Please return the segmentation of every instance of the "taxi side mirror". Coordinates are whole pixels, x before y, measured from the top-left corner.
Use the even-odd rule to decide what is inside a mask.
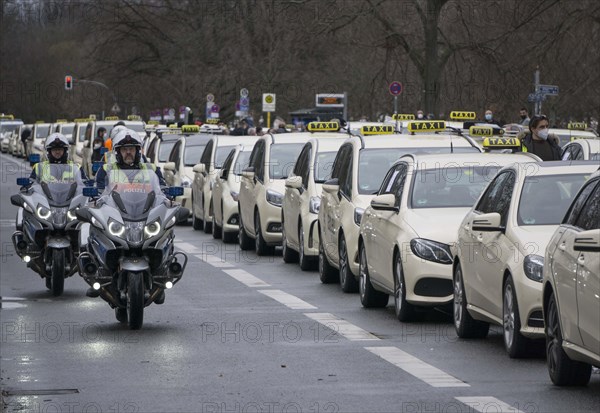
[[[594,229],[592,230],[584,231],[579,233],[577,237],[574,239],[574,243],[573,247],[574,251],[587,252],[600,252],[600,229]],[[11,199],[12,202],[12,196]]]
[[[253,180],[255,176],[255,172],[254,167],[248,167],[242,171],[242,176],[249,179]]]
[[[288,177],[285,181],[285,185],[288,189],[289,188],[300,190],[302,189],[302,177],[300,176],[290,176],[292,177]]]
[[[328,193],[334,194],[338,192],[339,190],[339,182],[338,178],[334,178],[334,179],[327,180],[322,186],[322,190]]]
[[[201,164],[196,164],[193,168],[193,172],[196,173],[205,174],[206,170],[206,168],[204,164],[200,163]]]
[[[163,168],[166,172],[167,171],[175,172],[176,168],[176,166],[175,162],[166,162]]]
[[[483,214],[475,217],[472,221],[471,226],[473,231],[492,232],[504,232],[506,228],[503,226],[501,226],[501,217],[499,213],[494,212],[494,213]]]
[[[396,201],[394,194],[383,194],[376,197],[372,199],[370,204],[372,208],[376,210],[389,211],[399,212],[400,208],[395,205]]]

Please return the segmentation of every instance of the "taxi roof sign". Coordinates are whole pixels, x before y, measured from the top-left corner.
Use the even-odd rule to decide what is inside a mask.
[[[399,114],[397,113],[392,115],[392,119],[394,120],[403,121],[411,120],[415,120],[416,118],[414,114]]]
[[[521,147],[521,143],[519,139],[515,137],[488,137],[484,139],[482,144],[484,148],[489,149],[497,149],[516,148]]]
[[[182,125],[181,128],[182,133],[199,133],[200,131],[200,127],[197,125]]]
[[[14,120],[14,115],[10,114],[0,114],[0,119],[7,119]]]
[[[118,116],[108,116],[103,119],[109,121],[120,120]]]
[[[179,128],[177,124],[173,123],[174,124],[171,124],[167,127],[170,129],[177,129]]]
[[[77,118],[73,120],[75,121],[73,122],[80,123],[86,123],[92,120],[91,118]]]
[[[159,125],[159,121],[157,120],[150,120],[146,123],[149,125]]]
[[[394,126],[390,125],[364,125],[366,126],[362,126],[360,130],[362,135],[374,135],[393,134],[395,131]]]
[[[446,130],[446,121],[413,121],[409,122],[407,128],[411,133],[420,132],[438,132]]]
[[[476,114],[475,112],[467,111],[452,111],[450,114],[450,119],[455,120],[475,120],[476,118]]]
[[[46,122],[43,120],[38,120],[34,123],[38,124],[42,124]]]
[[[140,121],[142,120],[141,116],[137,115],[128,115],[127,118],[127,120],[132,121]]]
[[[569,122],[568,125],[568,129],[573,130],[584,130],[587,128],[587,124],[584,122]]]
[[[220,118],[208,118],[205,123],[208,124],[218,124],[220,122]]]
[[[307,131],[312,132],[336,132],[340,130],[340,123],[333,121],[335,122],[312,122],[308,123],[307,127]]]
[[[474,136],[488,137],[492,137],[494,134],[494,128],[491,126],[482,125],[484,126],[471,126],[469,129],[469,135]]]
[[[55,123],[66,123],[69,121],[66,119],[57,119]]]

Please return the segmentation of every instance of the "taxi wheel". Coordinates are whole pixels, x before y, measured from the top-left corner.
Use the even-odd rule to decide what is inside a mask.
[[[546,348],[548,372],[553,383],[559,386],[581,386],[585,385],[589,382],[592,370],[591,365],[570,359],[565,352],[562,346],[563,342],[558,311],[554,294],[552,293],[549,299],[547,315],[546,336]]]
[[[294,263],[298,261],[298,257],[297,252],[288,247],[287,242],[285,227],[285,223],[282,215],[282,255],[284,263]]]
[[[203,229],[205,233],[210,234],[212,231],[212,221],[207,220],[209,219],[204,219],[204,227]],[[204,218],[207,218],[205,215]],[[210,213],[210,209],[208,212]]]
[[[239,211],[239,221],[238,242],[241,250],[249,250],[253,248],[253,244],[254,240],[249,237],[245,231],[242,219],[241,211]]]
[[[460,263],[455,267],[453,280],[454,288],[453,311],[454,324],[457,335],[461,338],[484,338],[488,335],[489,329],[489,323],[476,320],[471,316],[467,309],[467,301],[465,293],[461,266]]]
[[[521,327],[520,316],[514,284],[510,275],[505,282],[503,290],[503,337],[506,350],[511,358],[519,358],[527,355],[529,347],[531,346],[533,341],[526,338],[520,333]]]
[[[349,265],[349,258],[347,252],[345,237],[342,236],[340,240],[339,247],[339,263],[340,283],[343,291],[347,293],[352,293],[358,291],[358,283],[354,275],[351,271]]]
[[[314,257],[310,257],[305,255],[304,243],[305,243],[304,233],[302,225],[300,223],[299,228],[299,233],[298,237],[299,241],[299,265],[303,271],[308,271],[313,270],[315,266],[315,262]]]
[[[323,239],[322,234],[319,239],[319,254],[318,259],[319,273],[320,281],[324,284],[338,282],[339,276],[339,272],[329,263],[328,259],[325,254]]]
[[[415,314],[415,307],[406,301],[406,287],[402,264],[400,253],[396,253],[394,265],[394,300],[395,314],[398,320],[402,322],[408,322],[413,321]]]
[[[212,223],[212,235],[214,239],[221,239],[222,235],[222,228],[216,224],[216,220],[215,217],[214,212],[213,210]]]
[[[367,263],[366,248],[361,243],[360,247],[359,262],[359,292],[361,303],[365,308],[382,308],[387,306],[389,299],[389,295],[385,293],[375,290],[371,283]]]
[[[256,211],[255,216],[255,251],[258,256],[263,256],[272,253],[273,248],[268,246],[263,238],[260,221],[260,217],[258,211]]]

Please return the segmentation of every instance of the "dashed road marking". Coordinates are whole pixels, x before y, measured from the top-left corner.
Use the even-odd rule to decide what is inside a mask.
[[[253,275],[242,269],[225,269],[224,272],[233,278],[249,287],[270,287],[270,284],[266,283]]]
[[[379,338],[365,330],[333,315],[329,313],[305,313],[304,315],[314,320],[335,331],[350,341],[357,341],[380,340]]]
[[[192,244],[185,242],[179,242],[175,244],[178,246],[177,247],[181,249],[183,251],[192,254],[201,254],[203,251]]]
[[[470,387],[470,385],[417,358],[395,347],[365,347],[365,349],[391,363],[417,378],[434,387]]]
[[[201,254],[199,254],[194,256],[198,258],[217,268],[231,268],[235,267],[234,265],[226,261],[225,261],[218,257],[213,255]]]
[[[259,290],[259,292],[279,302],[292,309],[300,309],[304,310],[309,309],[316,309],[316,307],[308,303],[293,295],[287,293],[283,291],[274,289],[275,290]]]
[[[479,412],[491,412],[491,411],[499,413],[522,413],[522,411],[515,408],[508,404],[503,402],[497,398],[486,396],[480,396],[478,397],[456,397],[454,398],[468,406],[469,406],[470,410],[472,409]]]

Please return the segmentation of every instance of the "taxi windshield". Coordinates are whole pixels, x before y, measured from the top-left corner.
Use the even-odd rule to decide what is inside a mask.
[[[500,167],[499,165],[475,166],[465,166],[455,167],[440,167],[433,169],[418,170],[413,179],[413,185],[409,203],[413,209],[426,208],[439,208],[472,207],[487,184],[493,179]]]
[[[316,155],[314,169],[314,179],[316,183],[323,183],[327,180],[331,178],[331,176],[333,165],[337,152],[321,152]]]
[[[243,169],[247,168],[249,164],[249,161],[251,153],[250,151],[242,151],[244,152],[239,152],[234,166],[233,173],[238,176],[241,176],[242,174]]]
[[[38,125],[36,128],[35,138],[38,139],[46,138],[49,135],[50,125]]]
[[[85,129],[87,128],[87,124],[79,124],[78,127],[78,134],[79,138],[78,141],[81,142],[85,142],[86,138],[85,137]]]
[[[214,166],[217,170],[218,169],[222,168],[224,162],[231,151],[234,147],[232,146],[222,146],[216,148]]]
[[[70,125],[62,127],[61,132],[67,139],[72,145],[73,141],[73,137],[74,125]]]
[[[270,156],[268,164],[269,168],[269,178],[274,179],[285,179],[293,169],[298,155],[304,145],[303,143],[287,143],[285,144],[272,144],[271,147]]]
[[[120,210],[128,219],[137,220],[144,217],[152,207],[162,202],[165,198],[161,190],[158,178],[153,170],[145,169],[131,169],[127,170],[119,169],[108,170],[107,177],[109,184],[102,198],[106,203]]]
[[[519,203],[517,218],[518,225],[559,225],[576,194],[590,174],[579,174],[536,176],[527,177],[524,182]]]
[[[32,187],[35,192],[43,193],[48,199],[51,205],[60,206],[69,202],[75,196],[81,194],[84,185],[82,179],[79,168],[74,164],[39,164],[36,177],[36,185]]]

